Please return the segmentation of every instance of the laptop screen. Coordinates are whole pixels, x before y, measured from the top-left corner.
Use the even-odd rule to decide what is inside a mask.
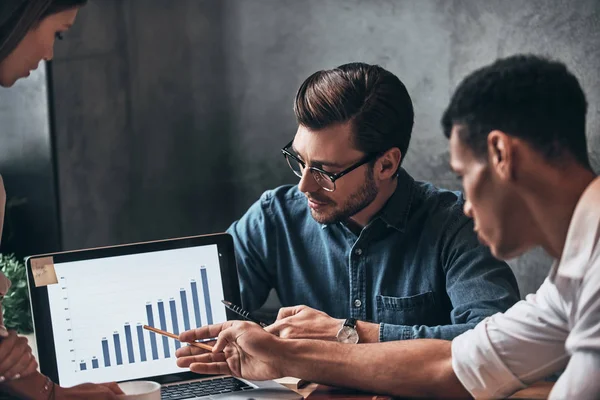
[[[206,245],[77,260],[63,262],[57,257],[53,264],[58,283],[46,285],[47,297],[58,382],[64,386],[71,386],[85,382],[123,381],[179,373],[185,370],[176,366],[175,351],[183,345],[175,340],[144,330],[142,325],[149,325],[177,334],[186,330],[227,320],[226,310],[221,302],[224,296],[218,244]],[[38,337],[38,347],[43,344]]]

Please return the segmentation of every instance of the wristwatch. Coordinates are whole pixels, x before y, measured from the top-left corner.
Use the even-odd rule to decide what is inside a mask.
[[[354,318],[349,318],[345,320],[343,325],[336,335],[337,342],[355,344],[359,342],[359,336],[356,327],[357,320]]]

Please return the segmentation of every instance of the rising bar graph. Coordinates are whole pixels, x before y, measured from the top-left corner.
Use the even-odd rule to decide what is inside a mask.
[[[159,298],[156,303],[158,311],[160,330],[170,330],[177,336],[180,332],[179,323],[179,316],[182,316],[184,329],[187,330],[191,328],[187,298],[187,293],[185,289],[180,289],[180,300],[181,314],[175,298],[169,298],[170,328],[167,323],[167,312],[163,300]],[[207,325],[213,322],[210,289],[205,268],[201,268],[200,273]],[[127,358],[129,364],[135,363],[134,340],[130,323],[126,323],[123,325]],[[201,308],[196,281],[192,280],[190,284],[192,295],[194,313],[197,321],[196,327],[201,326]],[[147,361],[144,333],[141,322],[136,325],[138,351],[140,363]],[[120,332],[114,331],[113,337],[116,365],[123,365],[123,353]],[[101,344],[105,367],[111,367],[109,347],[107,338],[103,338]],[[156,334],[149,331],[151,353],[153,361],[159,358]],[[152,302],[148,302],[145,306],[147,325],[155,326],[154,312]],[[166,337],[161,337],[164,358],[171,358],[170,339]],[[174,345],[176,350],[181,347],[181,342],[175,341]],[[86,363],[80,363],[80,370],[87,370]],[[99,361],[96,359],[91,361],[96,369]]]
[[[141,378],[182,371],[175,363],[174,352],[183,345],[175,340],[142,329],[144,324],[151,325],[176,334],[213,322],[224,322],[226,318],[225,310],[219,300],[224,299],[216,247],[206,249],[176,249],[183,254],[187,252],[189,256],[174,256],[168,252],[155,259],[147,255],[136,255],[113,263],[103,259],[98,261],[100,274],[95,275],[84,272],[90,267],[55,264],[57,274],[65,284],[47,287],[50,306],[54,307],[52,320],[56,346],[57,364],[61,385],[70,386],[85,382],[101,382]],[[193,260],[203,259],[210,260],[205,263],[193,265]],[[181,265],[173,266],[172,260],[178,260]],[[54,320],[65,322],[54,325]]]
[[[187,291],[182,287],[179,291],[179,305],[175,297],[170,297],[168,311],[162,299],[156,300],[159,324],[162,330],[170,330],[175,334],[180,334],[180,317],[182,320],[185,331],[191,329],[189,306],[187,299]],[[117,331],[113,331],[113,345],[116,365],[124,365],[124,356],[126,352],[128,365],[136,363],[136,355],[135,346],[137,346],[137,355],[140,362],[147,362],[146,343],[144,336],[143,323],[137,323],[136,330],[137,344],[134,346],[134,339],[130,323],[126,321],[123,325],[125,351],[122,347],[121,334]],[[211,296],[206,267],[199,270],[202,284],[202,291],[204,302],[204,309],[201,304],[196,280],[191,280],[190,284],[193,307],[197,327],[201,326],[202,317],[200,312],[203,308],[208,325],[213,322]],[[101,343],[104,367],[111,367],[111,358],[108,338],[102,338]],[[152,360],[159,360],[159,356],[156,333],[148,332],[150,340],[150,349],[152,356]],[[153,302],[146,302],[145,307],[146,321],[148,325],[155,326]],[[172,358],[170,338],[161,336],[164,358]],[[93,355],[91,368],[95,369],[99,368],[99,360]],[[79,371],[87,371],[87,363],[82,361],[79,366]],[[174,340],[175,349],[180,349],[181,343]],[[170,317],[170,327],[168,323],[167,311]]]

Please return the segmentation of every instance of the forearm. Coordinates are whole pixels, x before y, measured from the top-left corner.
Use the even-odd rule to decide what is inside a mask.
[[[348,345],[332,342],[308,340],[290,340],[281,342],[281,351],[282,369],[285,376],[292,376],[319,383],[399,396],[438,397],[470,397],[452,371],[451,352],[451,342],[436,340],[417,340],[406,342]]]
[[[359,337],[359,343],[375,343],[379,342],[379,336],[380,326],[379,324],[361,321],[357,321],[356,327]]]
[[[447,325],[433,326],[433,327],[422,325],[409,326],[405,325],[395,325],[382,323],[378,332],[378,341],[385,342],[398,340],[419,339],[431,339],[452,340],[457,336],[473,328],[478,324],[475,320],[474,322],[470,323]]]
[[[92,400],[112,400],[116,399],[116,394],[122,394],[116,383],[93,384],[88,383],[66,388],[53,383],[44,375],[36,371],[35,373],[24,378],[12,381],[8,381],[0,386],[1,391],[15,396],[21,399],[42,400],[50,399],[61,400],[81,399]]]

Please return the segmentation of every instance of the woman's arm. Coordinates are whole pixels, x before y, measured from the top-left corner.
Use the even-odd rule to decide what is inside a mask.
[[[61,387],[55,384],[47,377],[36,371],[35,373],[26,377],[4,383],[0,385],[0,390],[23,399],[40,400],[52,399],[59,400],[77,400],[81,399],[92,400],[112,400],[117,398],[116,395],[123,393],[116,383],[96,384],[87,383],[68,388]]]

